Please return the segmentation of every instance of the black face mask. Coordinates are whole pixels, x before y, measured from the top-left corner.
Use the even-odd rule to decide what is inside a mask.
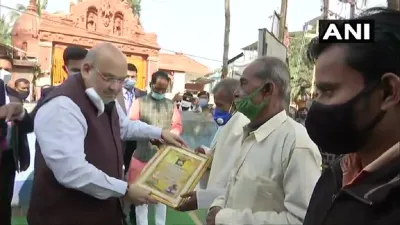
[[[28,91],[18,91],[19,97],[21,100],[24,100],[29,96],[30,92]]]
[[[363,147],[364,147],[373,129],[382,119],[385,113],[383,110],[377,115],[366,125],[361,128],[357,128],[356,122],[357,120],[357,116],[355,110],[355,106],[359,101],[361,99],[370,95],[377,85],[375,85],[368,88],[366,88],[352,99],[343,104],[333,105],[326,105],[316,102],[313,103],[309,110],[305,124],[306,128],[311,139],[320,147],[323,152],[334,154],[346,154],[356,152]]]
[[[307,114],[306,113],[302,113],[300,114],[299,115],[299,119],[304,120],[307,118]]]

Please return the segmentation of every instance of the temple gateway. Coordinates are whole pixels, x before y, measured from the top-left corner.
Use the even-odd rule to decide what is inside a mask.
[[[168,62],[160,62],[160,48],[157,42],[157,35],[153,33],[145,33],[139,21],[138,17],[134,15],[130,3],[125,0],[78,0],[78,4],[70,3],[70,14],[52,14],[44,12],[39,16],[36,7],[36,0],[30,0],[27,10],[15,22],[12,32],[12,46],[8,46],[12,53],[12,80],[23,77],[33,81],[39,87],[46,84],[59,85],[66,79],[67,75],[62,68],[63,64],[63,50],[70,45],[80,46],[88,49],[100,42],[109,42],[113,43],[124,52],[127,57],[128,62],[133,63],[138,69],[137,88],[146,90],[150,74],[161,68],[160,64],[166,66],[165,70],[170,73],[172,79],[176,75],[184,73],[199,76],[203,76],[211,71],[207,67],[187,57],[183,60],[181,54],[170,54],[171,57],[179,58],[177,65],[168,65]],[[184,85],[186,81],[179,81]],[[175,71],[174,66],[179,66]]]

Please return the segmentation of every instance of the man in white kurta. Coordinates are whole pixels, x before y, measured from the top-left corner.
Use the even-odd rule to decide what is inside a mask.
[[[256,60],[246,68],[240,80],[241,85],[237,92],[237,97],[235,101],[236,108],[250,119],[250,123],[243,128],[243,137],[227,142],[224,147],[231,150],[240,152],[230,173],[226,193],[217,198],[211,206],[207,218],[207,225],[222,224],[231,225],[302,224],[313,189],[321,173],[321,157],[317,147],[310,139],[305,128],[287,115],[284,109],[286,104],[285,99],[290,90],[290,77],[287,67],[284,62],[276,58],[268,57]]]
[[[219,128],[209,149],[205,150],[204,146],[198,148],[198,150],[203,149],[202,153],[205,153],[211,157],[213,157],[212,161],[211,170],[204,175],[206,187],[187,194],[188,199],[180,207],[176,208],[181,211],[190,211],[198,209],[208,209],[214,200],[219,196],[224,194],[228,180],[229,174],[233,167],[234,162],[240,152],[240,148],[236,148],[237,152],[224,147],[229,143],[242,138],[243,128],[250,121],[247,117],[235,110],[233,106],[234,94],[239,85],[239,81],[231,78],[226,78],[219,82],[213,89],[214,101],[216,108],[216,113],[214,113],[214,121],[218,124]]]
[[[240,143],[239,147],[234,149],[225,147],[230,145],[238,139],[241,139],[243,134],[243,126],[249,122],[248,118],[239,112],[235,112],[232,117],[226,125],[221,128],[216,139],[215,147],[211,149],[210,154],[213,154],[213,159],[206,189],[200,189],[196,191],[197,199],[197,205],[199,209],[209,208],[215,199],[225,193],[229,175],[233,167],[234,163],[240,152]]]

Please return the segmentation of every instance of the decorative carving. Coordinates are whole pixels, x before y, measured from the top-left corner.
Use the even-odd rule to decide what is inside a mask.
[[[103,23],[106,28],[109,27],[113,13],[112,14],[110,2],[108,0],[104,0],[106,1],[103,1],[102,12],[102,17]]]
[[[113,33],[118,36],[122,36],[123,35],[123,31],[124,27],[123,24],[124,18],[122,13],[121,12],[117,12],[116,14],[115,12],[114,22],[114,26]]]
[[[93,32],[97,30],[97,23],[96,25],[97,17],[97,9],[94,7],[89,7],[87,11],[86,29]]]
[[[21,48],[23,51],[27,51],[28,47],[28,45],[26,41],[25,40],[22,44]]]
[[[112,39],[98,40],[93,39],[89,37],[79,37],[78,41],[76,40],[76,36],[73,36],[57,33],[42,31],[39,36],[40,40],[44,41],[53,42],[58,42],[62,39],[62,43],[75,45],[88,46],[93,46],[101,42],[106,41],[112,41]],[[116,46],[124,52],[134,54],[140,54],[152,56],[157,56],[158,54],[158,49],[154,49],[138,46],[134,46],[130,44],[126,43],[121,43],[115,42]]]
[[[41,41],[58,42],[68,45],[70,44],[90,47],[100,42],[110,42],[114,43],[124,52],[130,54],[135,54],[153,56],[157,56],[159,49],[157,42],[157,37],[155,34],[145,33],[137,17],[133,14],[128,0],[88,0],[77,3],[71,9],[71,13],[68,15],[43,14],[40,24],[40,28],[39,37]],[[22,41],[19,45],[21,47]]]

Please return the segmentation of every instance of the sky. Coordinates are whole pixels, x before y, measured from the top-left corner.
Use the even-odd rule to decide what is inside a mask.
[[[212,68],[216,68],[221,66],[222,62],[224,31],[224,0],[142,0],[142,6],[141,21],[146,32],[153,32],[158,34],[158,43],[164,51],[169,51],[180,52],[188,54],[198,61]],[[280,8],[280,0],[231,0],[231,18],[230,41],[229,58],[241,53],[241,48],[246,46],[256,41],[258,36],[258,28],[264,28],[271,29],[272,22],[271,17],[275,9],[279,14]],[[294,31],[301,30],[305,22],[318,16],[321,14],[321,4],[322,0],[288,0],[287,22],[289,31]],[[60,11],[69,12],[70,0],[48,0],[47,12],[55,12]],[[330,9],[344,17],[349,15],[349,6],[336,0],[331,0],[330,5]],[[1,5],[13,8],[19,3],[27,5],[30,0],[0,0]],[[370,4],[366,7],[385,5],[386,0],[369,0]],[[7,14],[9,10],[2,6],[0,14]],[[88,1],[102,1],[100,0],[85,0]]]

